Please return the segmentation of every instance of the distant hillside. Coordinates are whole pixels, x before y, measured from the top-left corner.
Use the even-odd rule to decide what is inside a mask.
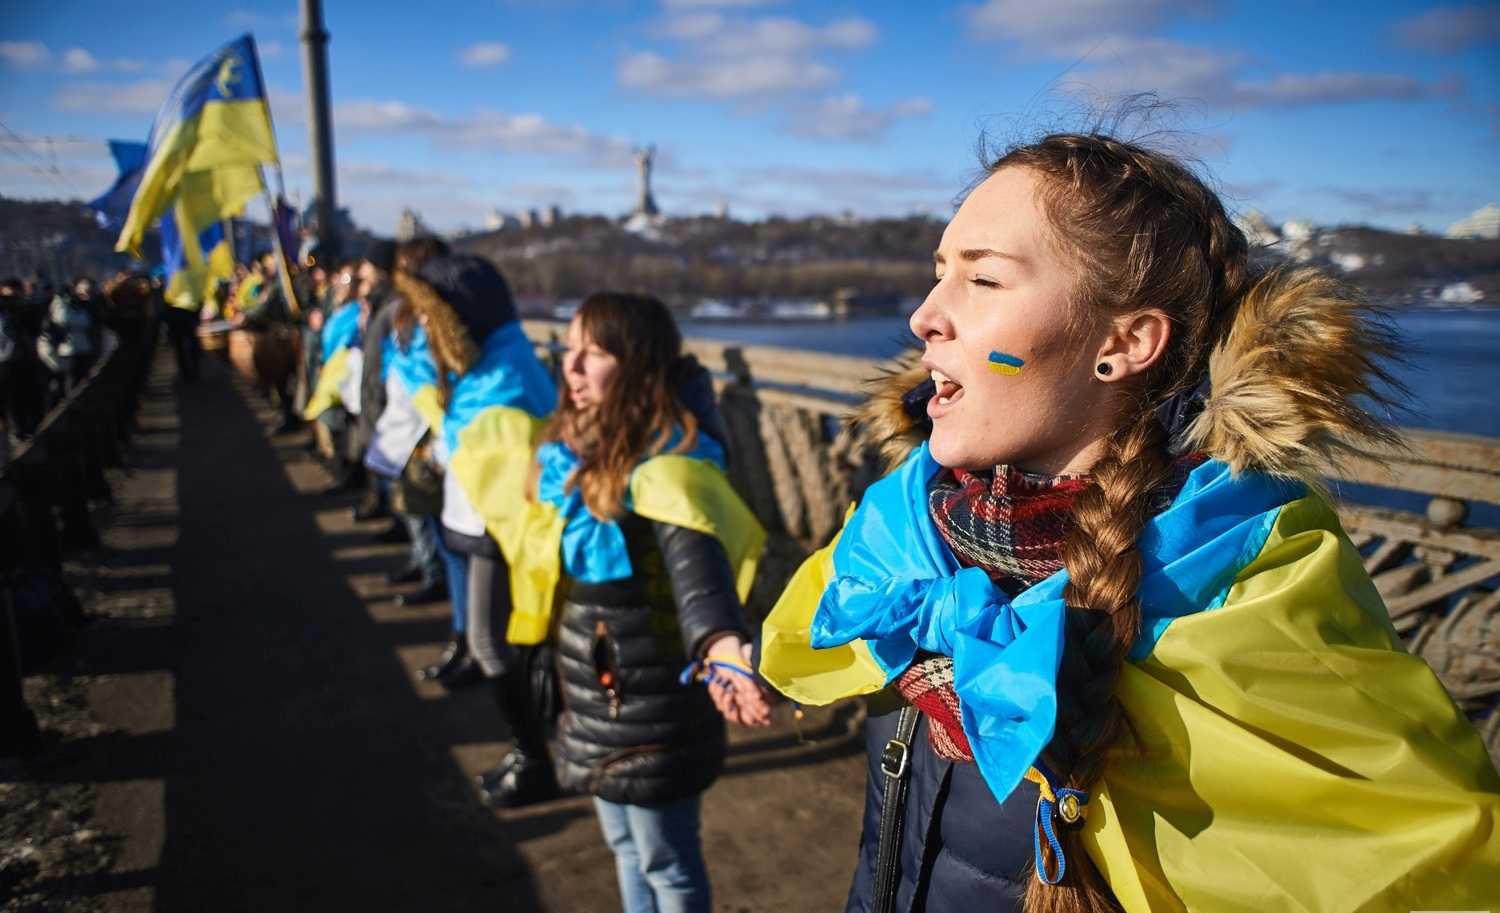
[[[1290,251],[1294,259],[1332,267],[1360,285],[1370,295],[1406,303],[1420,302],[1440,295],[1443,288],[1463,281],[1484,295],[1484,303],[1500,304],[1500,240],[1459,240],[1427,235],[1412,235],[1356,226],[1324,229]]]
[[[131,258],[113,252],[116,233],[99,228],[92,213],[79,201],[25,201],[0,197],[0,275],[23,276],[38,273],[57,282],[85,275],[103,277],[128,264]],[[159,243],[153,230],[145,242],[145,250],[158,250]]]
[[[924,296],[932,283],[931,255],[940,240],[943,224],[925,217],[867,220],[816,217],[745,222],[708,217],[669,219],[645,233],[628,232],[618,220],[599,216],[571,216],[550,225],[508,229],[454,238],[455,247],[485,255],[500,266],[519,295],[544,301],[578,298],[601,288],[651,291],[675,306],[687,307],[704,298],[742,301],[833,298],[839,292],[890,300]],[[1257,250],[1267,259],[1320,266],[1345,275],[1375,297],[1393,304],[1434,303],[1443,300],[1500,304],[1500,241],[1415,236],[1358,226],[1321,228],[1303,224],[1295,233],[1288,222],[1285,234],[1263,225],[1264,240],[1275,242]],[[0,274],[19,275],[38,271],[61,278],[82,274],[105,275],[129,261],[112,251],[113,233],[99,229],[82,203],[17,201],[0,197]],[[142,247],[151,257],[159,247],[152,236]],[[369,237],[360,230],[350,244],[352,250]]]
[[[775,218],[760,222],[741,222],[708,217],[669,220],[647,236],[628,232],[616,221],[600,217],[579,216],[562,219],[554,226],[504,230],[460,238],[456,246],[491,258],[501,267],[519,294],[558,298],[580,297],[598,289],[647,290],[676,304],[703,297],[734,299],[779,298],[825,298],[846,287],[868,295],[922,296],[931,285],[931,257],[942,232],[942,224],[922,217],[857,221],[817,217],[794,220]]]

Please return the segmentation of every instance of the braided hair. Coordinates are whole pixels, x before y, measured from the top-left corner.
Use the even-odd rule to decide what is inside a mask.
[[[1078,266],[1069,330],[1082,336],[1099,319],[1150,308],[1165,312],[1172,326],[1167,349],[1157,363],[1133,383],[1100,459],[1092,469],[1093,485],[1078,496],[1066,552],[1068,618],[1066,645],[1060,673],[1057,732],[1045,755],[1072,788],[1091,789],[1126,725],[1115,693],[1124,661],[1140,629],[1139,586],[1143,572],[1137,542],[1153,510],[1153,496],[1169,481],[1172,465],[1166,431],[1156,418],[1156,408],[1205,380],[1210,352],[1227,331],[1240,302],[1254,282],[1247,240],[1231,221],[1217,195],[1190,170],[1167,155],[1096,133],[1051,135],[1029,145],[1015,147],[986,166],[990,174],[1005,168],[1028,168],[1039,177],[1038,203],[1047,220],[1051,242]],[[1026,899],[1028,913],[1100,913],[1119,909],[1103,880],[1082,849],[1076,828],[1061,832],[1068,863],[1063,881],[1052,887],[1032,878]]]

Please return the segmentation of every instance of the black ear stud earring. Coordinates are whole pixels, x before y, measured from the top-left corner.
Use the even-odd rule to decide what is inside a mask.
[[[1107,362],[1100,362],[1096,367],[1096,373],[1100,376],[1109,376],[1112,372],[1112,365]]]

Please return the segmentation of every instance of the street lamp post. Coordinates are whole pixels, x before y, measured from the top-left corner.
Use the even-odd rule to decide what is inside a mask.
[[[327,64],[327,46],[329,34],[324,26],[321,0],[300,0],[302,49],[309,125],[310,150],[314,166],[314,189],[318,240],[325,253],[337,250],[339,243],[335,214],[337,210]]]

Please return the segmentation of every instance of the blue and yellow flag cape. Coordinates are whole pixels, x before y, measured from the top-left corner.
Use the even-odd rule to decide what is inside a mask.
[[[148,227],[176,200],[175,215],[182,235],[196,237],[212,224],[240,212],[247,201],[263,189],[258,166],[278,160],[264,88],[253,38],[247,33],[195,64],[173,89],[156,116],[148,139],[145,165],[115,250],[139,255],[139,244]]]
[[[548,637],[557,586],[564,572],[576,579],[596,583],[629,578],[634,572],[619,523],[595,518],[585,506],[580,491],[567,485],[580,460],[559,440],[538,446],[535,457],[539,465],[537,500],[517,499],[495,503],[490,528],[510,566],[512,610],[507,636],[513,644],[536,644]],[[714,536],[723,547],[736,577],[736,591],[742,602],[748,597],[765,540],[765,531],[730,485],[723,471],[724,450],[711,436],[699,433],[690,449],[682,453],[667,452],[642,460],[631,473],[625,496],[625,509],[653,521],[672,524]],[[531,455],[515,466],[513,481],[525,486]],[[665,449],[671,451],[680,439],[680,433]]]
[[[557,399],[556,388],[517,321],[494,330],[483,342],[477,362],[461,376],[454,378],[445,408],[437,389],[435,372],[426,383],[413,376],[409,355],[392,367],[404,385],[416,383],[411,403],[431,428],[449,475],[498,541],[496,526],[514,514],[522,493],[531,446]]]
[[[341,387],[350,374],[350,349],[359,343],[359,321],[360,306],[358,301],[349,301],[331,314],[325,324],[321,336],[321,364],[316,383],[303,412],[303,418],[308,421],[316,420],[323,412],[342,402]]]
[[[1481,741],[1425,663],[1403,651],[1377,591],[1327,503],[1301,486],[1209,461],[1195,469],[1173,504],[1149,523],[1140,540],[1142,628],[1116,689],[1130,734],[1113,750],[1085,819],[1084,843],[1126,911],[1386,911],[1482,905],[1500,882],[1500,779]],[[896,472],[872,486],[835,541],[804,562],[765,623],[760,672],[795,701],[816,704],[883,689],[909,665],[918,649],[952,656],[963,727],[988,786],[1001,801],[1031,769],[1054,733],[1057,669],[1063,645],[1063,571],[1009,599],[979,568],[961,568],[928,517],[926,488],[939,468],[923,444]]]
[[[412,330],[408,343],[403,347],[393,330],[383,341],[382,380],[387,386],[386,406],[377,419],[371,441],[364,457],[365,466],[389,480],[399,477],[414,451],[431,426],[412,406],[412,392],[437,383],[436,366],[428,349],[427,336],[424,327],[416,326]]]

